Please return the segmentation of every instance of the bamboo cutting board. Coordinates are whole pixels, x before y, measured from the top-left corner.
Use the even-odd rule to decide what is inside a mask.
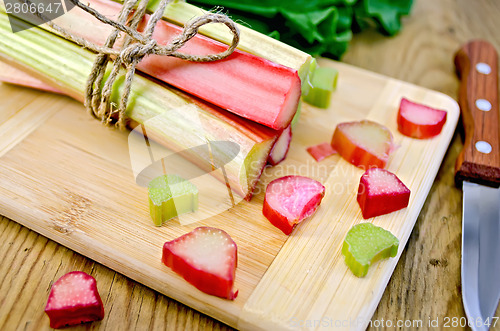
[[[85,113],[83,106],[65,97],[33,91],[4,84],[0,86],[0,207],[0,213],[68,247],[164,294],[237,328],[255,330],[340,328],[364,330],[376,308],[433,182],[457,124],[459,110],[455,101],[442,94],[329,60],[321,60],[319,65],[336,67],[340,73],[338,90],[333,95],[330,110],[320,110],[304,105],[301,120],[295,129],[291,149],[286,161],[275,167],[266,169],[254,199],[204,221],[188,225],[173,221],[160,228],[152,226],[148,210],[146,189],[137,185],[132,172],[126,133],[103,127]],[[393,132],[398,149],[393,155],[387,168],[398,175],[412,192],[409,207],[400,211],[368,220],[389,230],[400,239],[399,256],[374,264],[365,278],[358,279],[349,271],[341,254],[341,246],[346,233],[353,225],[363,221],[356,199],[357,188],[362,171],[334,155],[317,164],[306,152],[306,147],[330,140],[335,127],[339,122],[369,118],[385,125]],[[164,242],[179,236],[201,225],[219,227],[229,233],[238,245],[238,265],[235,288],[240,290],[236,300],[230,301],[203,294],[161,263],[161,249]],[[290,237],[285,236],[261,215],[264,187],[270,180],[288,174],[300,174],[320,180],[326,187],[326,195],[315,216],[298,226]],[[448,118],[441,135],[429,140],[416,140],[401,135],[397,130],[396,117],[399,102],[402,96],[448,111]]]

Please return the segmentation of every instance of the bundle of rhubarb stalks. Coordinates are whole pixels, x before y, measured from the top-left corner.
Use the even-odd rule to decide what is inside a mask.
[[[284,159],[289,146],[292,121],[296,115],[303,91],[308,87],[309,74],[315,63],[310,55],[240,25],[240,40],[237,50],[224,60],[202,63],[191,62],[168,56],[148,55],[138,64],[125,114],[130,120],[131,126],[148,122],[148,136],[174,151],[186,151],[183,155],[190,161],[209,172],[217,161],[214,157],[231,160],[225,165],[224,179],[234,192],[249,200],[267,162],[275,165]],[[32,26],[11,11],[8,15],[4,3],[0,7],[0,29],[2,36],[0,40],[0,80],[13,83],[65,94],[82,102],[85,98],[87,80],[97,55],[62,37],[47,24]],[[76,7],[52,21],[73,35],[80,37],[96,45],[104,45],[113,28]],[[152,36],[160,44],[167,44],[182,32],[182,26],[194,17],[204,14],[201,9],[183,2],[174,1],[168,5]],[[197,35],[178,51],[189,54],[204,55],[222,53],[232,41],[232,33],[223,24],[210,24],[202,27]],[[206,144],[209,141],[231,141],[239,146],[239,154],[227,158],[224,150],[215,151],[210,157],[188,152],[191,147]],[[123,4],[116,0],[88,0],[84,2],[111,20],[116,20]],[[124,83],[122,77],[114,84],[111,102],[118,104]],[[183,116],[180,110],[187,106],[196,110],[196,124],[191,116]],[[148,12],[153,12],[160,1],[153,0],[148,2]],[[144,29],[149,19],[147,14],[137,28],[140,33]],[[159,115],[166,120],[150,121]],[[118,50],[123,39],[114,45]],[[120,74],[124,78],[124,68]]]

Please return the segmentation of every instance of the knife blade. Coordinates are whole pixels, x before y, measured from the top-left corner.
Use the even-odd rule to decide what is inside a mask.
[[[497,321],[493,319],[500,297],[500,188],[500,144],[498,90],[498,54],[492,45],[485,41],[475,40],[464,45],[455,55],[455,64],[461,80],[459,95],[459,100],[465,137],[463,149],[457,158],[455,178],[458,184],[462,184],[463,192],[462,248],[461,282],[463,302],[469,325],[473,330],[487,330]]]

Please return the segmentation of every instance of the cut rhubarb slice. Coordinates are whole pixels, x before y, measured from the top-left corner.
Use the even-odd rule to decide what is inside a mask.
[[[311,85],[307,93],[303,95],[303,100],[308,103],[319,108],[328,108],[330,104],[331,95],[336,89],[338,77],[338,71],[333,68],[325,67],[323,68],[317,68],[314,72],[312,78]]]
[[[235,271],[237,264],[237,246],[230,236],[222,230],[216,228],[206,227],[199,227],[190,232],[172,241],[166,242],[163,247],[163,253],[162,260],[164,264],[180,275],[187,281],[200,290],[208,294],[232,300],[237,297],[237,291],[233,293],[233,286],[235,278]]]
[[[365,169],[375,167],[384,168],[394,147],[393,142],[393,137],[390,131],[384,126],[378,123],[366,120],[361,121],[340,123],[336,128],[331,143],[332,147],[346,160],[356,166]]]
[[[307,148],[308,153],[318,162],[322,161],[325,158],[338,153],[331,145],[331,144],[326,142],[324,143],[312,146]]]
[[[89,322],[101,320],[104,318],[104,310],[102,301],[98,292],[95,279],[91,276],[84,272],[78,271],[74,271],[64,275],[53,283],[45,310],[50,320],[50,327],[55,328],[59,328]]]
[[[290,145],[292,138],[292,127],[291,125],[285,129],[281,134],[277,140],[270,153],[268,161],[271,165],[275,166],[281,162],[285,159],[290,147]]]
[[[366,219],[393,212],[399,210],[408,206],[410,195],[410,191],[396,175],[386,170],[378,168],[374,168],[366,171],[361,177],[358,191],[357,200],[361,208],[363,216]]]
[[[149,201],[150,213],[154,223],[157,226],[161,226],[163,222],[167,221],[182,214],[196,211],[198,207],[198,190],[195,185],[179,176],[175,175],[166,175],[155,178],[148,184],[149,195]]]
[[[276,179],[269,183],[266,190],[263,208],[263,214],[272,224],[288,235],[290,234],[296,225],[312,215],[318,208],[325,193],[325,187],[317,181],[306,177],[298,176],[288,176]]]
[[[429,107],[422,104],[415,103],[404,98],[401,101],[397,118],[398,130],[403,134],[407,136],[420,139],[424,139],[434,137],[440,133],[446,121],[447,116],[447,112],[443,110],[440,110]]]
[[[380,227],[375,226],[371,223],[363,223],[353,226],[348,232],[342,247],[342,253],[345,257],[345,262],[356,277],[365,277],[371,264],[380,260],[396,256],[398,251],[399,241],[392,233]]]

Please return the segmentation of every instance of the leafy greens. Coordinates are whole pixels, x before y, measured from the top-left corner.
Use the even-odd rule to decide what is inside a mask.
[[[189,2],[207,9],[213,9],[217,6],[221,6],[229,10],[230,17],[254,29],[312,54],[340,58],[345,52],[352,37],[352,32],[357,32],[370,27],[374,27],[386,35],[395,35],[401,28],[401,17],[410,13],[413,0],[268,0],[194,0]]]

